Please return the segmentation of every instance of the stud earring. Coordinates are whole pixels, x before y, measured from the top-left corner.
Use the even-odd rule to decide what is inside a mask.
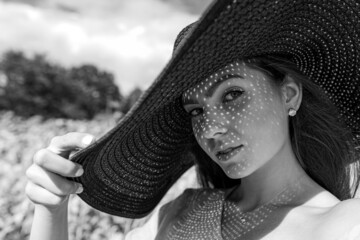
[[[291,108],[289,110],[289,116],[293,116],[291,117],[295,116],[297,111],[295,109]]]

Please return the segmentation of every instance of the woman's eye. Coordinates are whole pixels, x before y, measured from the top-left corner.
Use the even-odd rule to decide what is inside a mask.
[[[201,114],[203,110],[200,108],[194,108],[196,109],[191,109],[193,110],[189,111],[189,113],[191,117],[195,117]]]
[[[244,91],[240,90],[231,90],[231,91],[226,93],[223,99],[225,103],[226,102],[232,101],[236,99],[242,95]]]

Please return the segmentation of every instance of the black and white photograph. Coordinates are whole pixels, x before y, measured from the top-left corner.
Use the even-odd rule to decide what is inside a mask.
[[[360,0],[102,0],[0,0],[0,190],[0,239],[9,240],[300,240],[360,240],[360,56]]]

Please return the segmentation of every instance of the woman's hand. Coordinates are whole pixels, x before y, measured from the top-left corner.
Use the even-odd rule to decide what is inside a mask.
[[[67,204],[70,194],[79,193],[83,190],[81,184],[66,179],[66,177],[77,177],[83,175],[83,170],[82,166],[68,160],[70,153],[77,150],[84,148],[93,142],[94,137],[88,134],[72,132],[62,136],[54,137],[51,141],[49,146],[36,152],[33,158],[33,163],[27,170],[26,174],[29,180],[26,187],[26,193],[29,199],[36,205],[40,205],[52,211],[65,207]]]
[[[72,152],[86,147],[93,141],[94,137],[88,134],[74,132],[61,136],[54,137],[49,146],[36,152],[33,159],[33,163],[28,169],[26,174],[29,180],[26,189],[26,193],[30,200],[35,203],[35,210],[31,232],[29,240],[68,240],[67,209],[69,195],[75,193],[80,193],[83,187],[78,183],[66,179],[66,177],[74,177],[81,176],[83,172],[82,167],[78,164],[71,162],[68,158]]]

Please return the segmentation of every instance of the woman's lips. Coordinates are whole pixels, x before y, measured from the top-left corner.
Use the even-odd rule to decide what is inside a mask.
[[[225,161],[229,159],[233,156],[235,155],[242,150],[243,145],[239,145],[241,146],[233,147],[229,148],[225,150],[217,152],[216,155],[217,158],[221,161]]]

